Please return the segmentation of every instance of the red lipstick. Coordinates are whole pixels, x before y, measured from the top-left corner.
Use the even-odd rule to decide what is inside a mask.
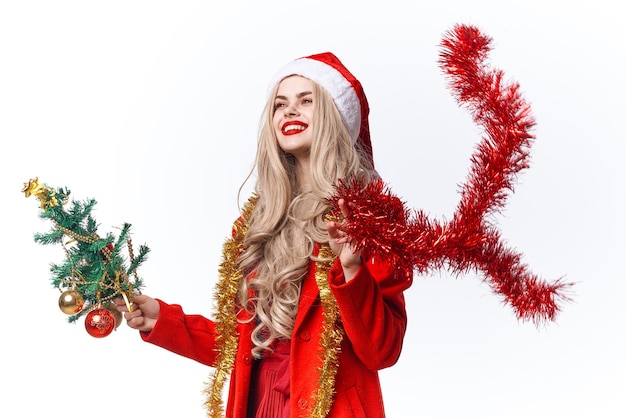
[[[305,130],[308,126],[308,124],[298,121],[289,121],[284,124],[281,128],[281,132],[285,135],[293,135],[298,134]]]

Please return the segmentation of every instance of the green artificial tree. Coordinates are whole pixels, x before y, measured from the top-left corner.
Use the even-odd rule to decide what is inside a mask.
[[[130,235],[131,225],[125,222],[120,228],[117,237],[109,231],[104,238],[97,234],[98,224],[92,215],[92,211],[97,202],[93,199],[83,201],[69,200],[70,191],[66,188],[51,188],[34,178],[25,183],[22,191],[27,198],[32,195],[39,199],[41,205],[40,218],[52,220],[53,228],[48,233],[35,233],[34,240],[41,245],[60,244],[65,251],[65,260],[60,263],[52,263],[50,267],[52,285],[61,291],[59,306],[62,311],[67,314],[70,323],[85,315],[85,326],[88,333],[95,337],[103,337],[110,334],[121,322],[121,316],[111,300],[121,296],[131,311],[133,292],[140,292],[143,284],[137,273],[137,269],[147,257],[150,249],[143,244],[135,255]]]

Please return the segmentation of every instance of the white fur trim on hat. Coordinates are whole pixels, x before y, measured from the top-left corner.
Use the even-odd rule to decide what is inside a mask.
[[[285,78],[291,75],[299,75],[309,79],[315,82],[321,86],[329,93],[338,109],[354,142],[358,138],[361,124],[361,104],[357,94],[348,80],[337,70],[331,66],[321,61],[309,58],[300,58],[289,63],[279,70],[269,84],[268,93],[268,97],[276,86]]]

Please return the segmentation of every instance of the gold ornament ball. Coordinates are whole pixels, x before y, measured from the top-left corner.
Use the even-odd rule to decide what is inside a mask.
[[[123,318],[122,314],[121,312],[117,310],[116,305],[112,302],[106,302],[103,307],[111,312],[114,318],[115,322],[115,329],[117,329],[122,322]]]
[[[59,307],[61,311],[68,315],[73,315],[79,313],[83,309],[84,303],[84,298],[80,293],[75,290],[67,290],[62,293],[59,299]]]

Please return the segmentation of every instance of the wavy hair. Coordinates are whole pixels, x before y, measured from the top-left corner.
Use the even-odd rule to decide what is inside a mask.
[[[274,103],[278,85],[270,95],[262,116],[254,167],[244,183],[248,181],[256,170],[257,179],[254,190],[258,200],[248,220],[249,227],[244,240],[244,251],[238,260],[238,266],[246,278],[240,282],[237,299],[241,309],[248,311],[255,326],[252,335],[254,357],[261,357],[264,350],[270,350],[275,340],[291,338],[297,312],[302,282],[310,267],[315,243],[328,243],[328,237],[324,216],[329,208],[325,200],[333,193],[336,180],[356,175],[363,177],[367,180],[376,175],[370,160],[361,148],[358,142],[354,143],[331,97],[321,86],[313,81],[314,121],[310,163],[311,191],[300,191],[294,157],[280,149],[273,126]]]

